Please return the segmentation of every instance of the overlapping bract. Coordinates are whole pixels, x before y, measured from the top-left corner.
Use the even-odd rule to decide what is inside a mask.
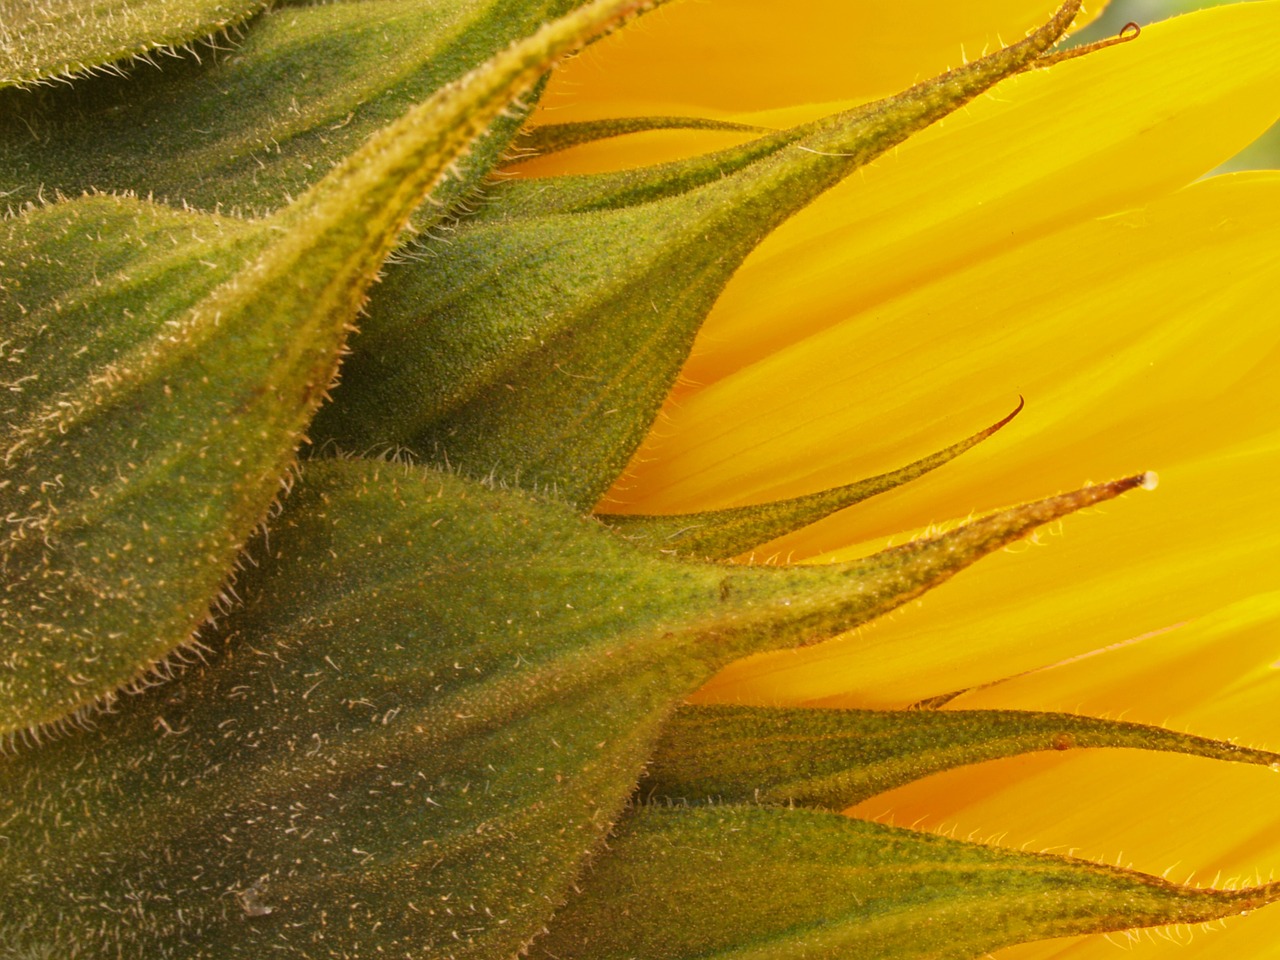
[[[144,676],[189,639],[210,608],[249,534],[263,518],[288,470],[304,431],[336,373],[338,359],[367,289],[414,211],[515,96],[530,89],[556,56],[638,5],[602,0],[543,28],[454,85],[448,85],[377,133],[305,194],[273,216],[245,224],[155,208],[151,202],[84,199],[28,209],[9,225],[8,357],[14,365],[2,455],[6,473],[0,508],[9,521],[0,556],[8,582],[0,614],[5,643],[5,674],[0,681],[0,731],[6,734],[57,722]]]
[[[810,895],[804,864],[819,847],[875,887],[894,886],[893,924],[846,889],[808,903],[806,919],[826,945],[925,957],[938,939],[919,928],[929,912],[965,908],[973,869],[1019,889],[960,940],[941,934],[958,957],[1036,936],[1214,917],[1271,899],[1273,888],[1208,894],[1059,858],[1026,857],[776,808],[684,813],[626,807],[653,751],[689,762],[699,745],[659,738],[670,711],[720,666],[743,653],[823,639],[896,608],[990,553],[1073,511],[1152,483],[1145,473],[1010,509],[845,564],[782,569],[676,562],[581,515],[626,465],[685,359],[694,334],[736,265],[777,225],[862,164],[1044,54],[1077,12],[1070,2],[1030,39],[901,96],[679,165],[627,175],[491,188],[477,215],[452,223],[520,118],[501,114],[555,56],[641,4],[596,0],[507,48],[550,12],[538,2],[418,9],[348,3],[276,11],[238,57],[184,68],[126,104],[114,79],[42,105],[9,92],[5,120],[36,135],[14,141],[8,193],[21,203],[36,181],[65,189],[154,190],[205,206],[275,211],[251,221],[109,194],[31,206],[6,223],[4,349],[17,370],[6,419],[3,720],[17,754],[0,759],[4,822],[20,841],[2,846],[0,934],[26,954],[129,951],[185,957],[377,955],[392,950],[497,960],[529,946],[584,958],[661,942],[663,955],[790,948],[750,931],[765,910],[789,918]],[[787,837],[787,853],[762,866],[777,894],[721,913],[716,942],[675,943],[713,930],[664,911],[657,890],[690,882],[707,902],[748,874],[693,875],[633,851],[693,842],[758,862],[742,830]],[[449,225],[453,243],[424,246],[377,295],[344,392],[314,426],[320,457],[291,466],[373,279],[423,195],[433,201],[417,225]],[[50,744],[28,744],[149,667],[167,672],[240,556],[250,560],[224,622],[200,634],[203,662]],[[684,551],[723,559],[853,500],[848,491],[733,513],[731,538]],[[1037,748],[1042,739],[974,745],[1010,718],[986,714],[945,762],[912,751],[904,716],[895,784],[980,757]],[[324,74],[283,122],[266,110],[251,122],[215,105],[234,90],[287,91],[290,56]],[[1027,718],[1111,745],[1140,743],[1238,758],[1230,746],[1084,720]],[[141,155],[132,133],[186,103],[190,141]],[[423,42],[399,48],[400,67],[359,59],[375,33],[413,24]],[[970,447],[989,432],[853,490],[892,488]],[[634,925],[593,933],[619,893],[645,898]],[[331,455],[390,446],[444,470]],[[265,533],[240,553],[283,481],[300,483]],[[738,801],[764,786],[765,747],[734,779]],[[89,128],[44,114],[86,109],[101,148],[68,147]],[[1068,891],[1049,912],[1032,908],[1047,888]],[[933,864],[943,883],[919,883],[918,865]],[[843,761],[875,780],[875,761]],[[603,847],[617,821],[618,849]]]
[[[120,61],[160,54],[178,55],[175,48],[191,49],[191,45],[236,26],[264,8],[265,0],[113,0],[85,4],[68,0],[5,0],[0,3],[0,87],[50,84],[97,71],[123,72]]]

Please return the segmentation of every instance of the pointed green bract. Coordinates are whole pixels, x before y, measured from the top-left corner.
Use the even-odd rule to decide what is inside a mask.
[[[62,80],[105,68],[118,69],[117,62],[188,45],[243,22],[266,6],[266,0],[93,0],[0,0],[0,88]]]
[[[1171,752],[1272,767],[1280,765],[1280,755],[1146,725],[1056,713],[992,710],[968,711],[884,711],[768,708],[727,706],[682,706],[666,725],[641,789],[646,798],[695,802],[746,802],[809,806],[837,810],[909,782],[962,765],[1038,751],[1063,751],[1081,748],[1127,748]]]
[[[1022,411],[1021,399],[1018,407],[1002,420],[962,441],[899,469],[844,486],[781,501],[692,514],[655,516],[597,514],[598,518],[633,541],[673,555],[712,560],[728,559],[869,498],[916,479],[946,463],[990,437]]]
[[[1046,522],[1150,482],[1145,474],[1010,509],[852,563],[798,568],[717,566],[676,557],[724,557],[939,464],[978,437],[887,475],[796,501],[687,517],[622,520],[624,532],[582,515],[646,427],[715,291],[757,239],[827,185],[1001,75],[1059,59],[1037,54],[1072,16],[1073,2],[1030,42],[886,102],[681,163],[605,176],[502,183],[472,204],[555,54],[640,3],[571,0],[283,0],[217,48],[63,86],[0,90],[0,192],[19,213],[0,223],[0,514],[0,901],[0,957],[415,957],[509,960],[527,947],[559,957],[952,957],[1038,936],[1161,920],[1194,920],[1259,905],[1273,890],[1217,897],[1065,861],[1014,855],[801,813],[706,804],[705,799],[833,806],[944,767],[1031,749],[1132,745],[1268,763],[1274,756],[1144,728],[1048,715],[929,715],[680,710],[682,699],[723,663],[750,652],[823,639],[892,610]],[[448,231],[421,241],[422,263],[392,269],[345,407],[320,432],[349,450],[398,443],[466,471],[554,493],[549,499],[396,463],[291,460],[366,290],[406,221]],[[644,118],[544,128],[513,148],[549,151],[597,137],[679,127],[748,132],[721,122]],[[115,669],[141,686],[106,715],[71,713]],[[660,822],[626,810],[640,789],[721,819]],[[298,486],[258,539],[244,540],[282,480]],[[177,650],[222,587],[232,599],[192,647]],[[512,49],[508,43],[568,9],[581,13]],[[0,45],[14,18],[0,0]]]
[[[202,661],[177,680],[122,702],[95,727],[0,761],[0,792],[12,806],[0,855],[0,928],[32,916],[62,953],[148,955],[164,948],[185,959],[254,956],[268,944],[301,955],[318,943],[327,957],[383,950],[498,960],[513,955],[540,929],[625,807],[670,710],[723,664],[749,653],[831,636],[903,603],[1040,522],[1116,492],[1094,491],[996,518],[854,564],[804,568],[732,567],[677,562],[635,548],[595,521],[519,492],[491,490],[455,476],[382,461],[310,461],[238,585],[245,602],[206,641]],[[133,890],[155,893],[135,904]]]
[[[60,955],[205,957],[393,955],[495,959],[511,957],[538,931],[624,804],[669,705],[710,673],[666,627],[720,606],[717,570],[681,569],[633,552],[592,522],[509,495],[391,463],[310,463],[240,586],[246,607],[229,618],[207,661],[173,683],[122,702],[97,728],[0,760],[8,842],[0,846],[0,929],[31,916]]]
[[[0,732],[51,723],[137,678],[187,640],[220,590],[240,545],[273,499],[306,418],[332,376],[347,317],[320,317],[266,308],[249,277],[241,280],[238,303],[223,290],[272,243],[265,230],[222,218],[182,213],[130,198],[95,197],[35,209],[4,226],[6,346],[13,361],[4,405],[0,509],[11,518],[0,544],[6,589],[0,601]],[[215,301],[227,305],[223,312],[199,309]],[[301,334],[303,349],[286,349]]]
[[[582,5],[580,0],[384,0],[374,3],[348,1],[277,9],[255,20],[232,49],[212,55],[163,62],[160,72],[146,65],[123,78],[95,77],[69,88],[0,94],[0,193],[12,204],[59,190],[71,196],[87,189],[126,190],[205,208],[254,212],[274,211],[309,188],[379,128],[551,18]],[[495,121],[493,136],[481,140],[427,213],[467,195],[501,157],[525,112],[519,105]]]
[[[877,552],[863,559],[842,563],[785,567],[723,566],[722,595],[755,610],[758,626],[752,626],[749,612],[737,616],[739,629],[776,633],[785,627],[799,638],[811,640],[825,639],[887,613],[929,591],[987,555],[1032,534],[1036,528],[1090,506],[1110,500],[1134,489],[1154,486],[1153,474],[1141,474],[1006,509],[948,531]]]
[[[492,200],[474,211],[471,223],[512,222],[555,215],[620,209],[678,196],[742,171],[759,161],[776,155],[802,138],[809,127],[803,126],[769,133],[734,147],[648,167],[594,174],[506,180],[490,185],[488,192]]]
[[[514,156],[510,163],[515,164],[536,156],[541,156],[600,140],[637,133],[676,130],[695,130],[759,135],[770,131],[766,128],[742,123],[702,118],[678,116],[649,116],[555,124],[544,124],[524,130],[513,142]]]
[[[688,808],[648,806],[633,810],[580,886],[582,892],[558,914],[547,935],[536,942],[530,956],[544,960],[624,960],[637,957],[687,960],[970,960],[1000,947],[1036,939],[1165,924],[1197,923],[1243,913],[1280,898],[1280,885],[1226,891],[1182,887],[1157,878],[1102,865],[963,842],[817,812],[743,806]]]
[[[400,445],[477,477],[494,476],[533,488],[553,490],[569,504],[589,509],[620,473],[651,425],[707,313],[741,261],[773,229],[853,171],[1041,56],[1069,25],[1079,4],[1073,2],[1028,39],[900,95],[729,151],[722,166],[706,161],[661,172],[658,183],[608,177],[601,192],[582,179],[573,214],[534,200],[506,217],[493,213],[459,231],[421,270],[409,264],[381,290],[347,371],[345,388],[317,425],[317,434],[357,452],[380,444]]]
[[[273,218],[231,231],[226,241],[201,241],[202,223],[191,225],[196,238],[154,254],[144,247],[147,217],[166,217],[150,204],[124,199],[86,199],[34,210],[10,225],[5,244],[7,314],[21,319],[5,345],[14,368],[5,417],[0,513],[10,518],[0,550],[7,585],[0,606],[4,656],[0,663],[0,733],[54,722],[162,666],[205,617],[248,534],[263,518],[315,408],[334,376],[345,336],[371,282],[415,207],[512,98],[533,85],[554,58],[641,5],[633,0],[599,0],[543,28],[382,130],[306,195]],[[176,300],[168,275],[183,277]],[[115,275],[101,274],[99,265],[115,262]]]

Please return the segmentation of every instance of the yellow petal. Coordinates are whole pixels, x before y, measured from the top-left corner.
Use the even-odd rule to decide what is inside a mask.
[[[1081,752],[1077,754],[1047,754],[955,771],[863,803],[850,812],[873,819],[891,810],[894,820],[986,838],[998,833],[1000,843],[1037,849],[1074,850],[1076,855],[1127,865],[1179,881],[1235,885],[1269,879],[1280,861],[1280,824],[1274,816],[1280,781],[1275,772],[1125,751]],[[1280,594],[1271,592],[1234,604],[1156,636],[960,698],[956,706],[1068,709],[1158,723],[1202,733],[1228,735],[1249,745],[1276,745],[1275,704],[1280,698],[1279,642]],[[1195,943],[1197,957],[1263,956],[1280,929],[1274,911],[1266,911],[1246,923],[1231,923],[1232,937],[1185,930],[1170,933]],[[1022,947],[1001,954],[1002,960],[1054,957],[1114,957],[1115,947],[1104,938],[1083,938]],[[1159,939],[1147,933],[1133,939],[1140,956],[1162,957]]]
[[[1280,174],[1262,173],[1219,178],[1194,185],[1142,211],[1086,223],[940,279],[785,350],[680,404],[654,442],[663,458],[643,465],[646,475],[667,485],[649,488],[645,505],[655,510],[757,500],[815,489],[898,466],[994,419],[1023,394],[1029,405],[1000,435],[937,474],[875,500],[781,544],[799,556],[1028,498],[1087,479],[1157,469],[1269,428],[1273,380],[1265,362],[1280,343],[1280,333],[1266,317],[1280,276],[1273,250],[1280,235]]]
[[[1263,318],[1280,279],[1272,250],[1280,235],[1280,174],[1223,177],[1192,186],[1137,214],[1094,222],[1045,240],[944,283],[945,301],[973,311],[962,337],[917,360],[923,370],[961,366],[967,371],[944,396],[956,407],[991,381],[1016,374],[1032,402],[1024,420],[946,470],[787,539],[778,548],[799,553],[908,527],[915,519],[953,517],[1077,482],[1152,468],[1162,473],[1161,489],[1106,509],[1106,518],[1076,518],[1044,549],[997,557],[932,594],[924,605],[847,641],[773,659],[786,667],[780,675],[764,659],[741,664],[715,682],[716,696],[812,699],[847,693],[885,703],[909,702],[1166,628],[1273,585],[1270,553],[1280,517],[1270,479],[1280,467],[1280,435],[1273,415],[1274,369],[1280,354],[1280,332]],[[1011,285],[998,279],[1033,271],[1035,262],[1064,264],[1074,282],[1013,324],[993,328],[976,305],[984,290],[999,315]],[[886,334],[908,330],[911,310],[886,318]]]
[[[946,301],[937,290],[954,275],[1076,222],[1134,206],[1194,177],[1250,139],[1274,118],[1280,98],[1280,49],[1268,39],[1280,28],[1280,4],[1254,3],[1181,19],[1134,42],[998,87],[1011,101],[984,100],[914,141],[780,230],[741,271],[709,321],[685,375],[694,383],[676,395],[657,429],[611,497],[610,508],[655,511],[728,505],[813,480],[819,484],[809,432],[815,423],[838,413],[843,430],[831,440],[854,475],[894,466],[997,418],[1025,392],[1034,411],[1037,401],[1025,376],[1027,359],[1010,355],[999,364],[1003,377],[976,396],[952,379],[929,380],[940,357],[975,349],[961,334],[976,322],[1001,327],[1039,319],[1077,271],[1091,267],[1086,249],[1069,264],[1028,258],[1017,274],[989,280],[997,288]],[[788,471],[779,449],[809,467],[805,478]],[[847,328],[843,335],[805,341],[831,326]],[[927,356],[913,353],[912,341],[940,345]],[[1029,361],[1042,368],[1059,358],[1042,354]],[[962,402],[973,416],[948,418]],[[1096,256],[1092,272],[1104,273],[1110,264]],[[788,366],[780,352],[808,359]],[[819,381],[809,375],[814,366],[829,369]],[[760,358],[766,359],[727,378],[727,373]],[[801,437],[788,433],[804,423]]]
[[[932,592],[922,603],[847,638],[796,652],[751,659],[730,667],[704,689],[703,698],[773,702],[825,702],[834,705],[900,706],[1166,630],[1275,586],[1273,558],[1280,547],[1280,514],[1270,480],[1280,468],[1280,436],[1273,436],[1270,447],[1217,453],[1212,459],[1166,470],[1155,493],[1131,495],[1117,503],[1064,523],[1062,534],[1044,536],[1041,545],[996,555]]]
[[[693,115],[784,127],[896,92],[1006,42],[1013,42],[1046,20],[1058,5],[1044,0],[996,0],[980,5],[942,5],[925,0],[886,4],[811,0],[798,8],[768,0],[739,0],[733,3],[685,2],[659,8],[636,24],[591,47],[557,71],[540,104],[534,123],[555,123],[633,115]],[[653,164],[738,143],[745,138],[722,133],[657,132],[595,143],[588,147],[522,165],[515,172],[521,176],[595,172]],[[1089,23],[1102,8],[1101,4],[1077,17],[1077,28]]]
[[[1161,488],[1070,519],[1043,542],[992,558],[889,619],[832,644],[740,662],[711,683],[699,700],[896,705],[1033,671],[962,696],[955,705],[1078,710],[1159,723],[1275,749],[1280,656],[1274,557],[1280,544],[1280,508],[1272,490],[1280,463],[1280,424],[1274,416],[1280,335],[1272,319],[1280,275],[1280,174],[1220,178],[1175,191],[1249,142],[1276,118],[1280,95],[1280,3],[1259,1],[1148,28],[1137,42],[1020,78],[906,145],[778,232],[744,267],[712,316],[664,417],[605,507],[631,511],[680,512],[788,496],[894,468],[995,420],[1025,394],[1029,409],[997,438],[930,477],[772,545],[782,557],[864,553],[925,524],[1148,468],[1161,471]],[[1265,880],[1280,864],[1274,773],[1117,752],[1029,757],[947,773],[866,803],[853,812],[1033,849],[1053,848],[1210,884]],[[666,65],[656,52],[667,24],[650,25],[655,46],[597,47],[561,77],[582,106],[547,120],[664,110],[667,104],[703,104],[711,114],[773,107],[753,119],[774,124],[812,114],[811,100],[867,97],[876,87],[809,82],[765,100],[746,73],[708,79],[721,60],[699,46],[732,36],[728,28],[686,36]],[[1266,911],[1224,935],[1187,930],[1201,957],[1270,956],[1280,935],[1280,911]],[[1000,960],[1117,955],[1106,939],[1086,938],[1002,950]],[[897,85],[937,69],[925,37],[911,60],[884,68]],[[675,90],[685,63],[700,61],[698,98]],[[1170,956],[1169,945],[1146,933],[1129,956]],[[832,59],[812,46],[800,74],[815,78]],[[768,45],[776,26],[754,10],[749,23]],[[673,6],[674,31],[708,12]],[[665,74],[648,103],[642,89],[652,63]]]
[[[941,4],[928,0],[902,0],[893,4],[820,0],[785,5],[774,0],[735,0],[731,4],[694,1],[660,8],[639,23],[591,47],[558,72],[542,103],[544,122],[661,112],[667,109],[706,112],[741,111],[892,93],[1005,41],[1013,42],[1046,20],[1058,5],[1050,0],[989,0],[981,4]],[[1081,15],[1077,28],[1093,17]]]

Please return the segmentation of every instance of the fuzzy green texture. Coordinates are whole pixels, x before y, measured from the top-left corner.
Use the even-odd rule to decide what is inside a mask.
[[[645,436],[692,346],[697,330],[741,261],[774,229],[851,173],[1010,75],[1035,64],[1070,24],[1072,9],[1013,46],[897,95],[705,158],[631,175],[569,179],[571,195],[526,184],[495,193],[485,215],[461,227],[426,269],[405,268],[386,285],[346,368],[344,392],[315,422],[315,436],[354,451],[392,444],[459,467],[468,475],[552,490],[567,502],[588,510],[617,477]]]
[[[619,831],[609,858],[601,862],[531,955],[539,960],[618,960],[653,957],[682,960],[966,960],[1015,943],[1047,936],[1122,929],[1142,925],[1201,922],[1250,911],[1278,895],[1274,885],[1233,891],[1195,890],[1117,868],[973,844],[818,812],[744,806],[688,808],[652,806],[637,809]]]
[[[0,957],[427,957],[506,960],[526,948],[561,957],[850,955],[965,958],[1022,939],[1220,915],[1274,897],[1272,886],[1227,895],[1193,891],[1060,858],[1032,857],[790,810],[703,804],[706,798],[834,805],[949,766],[1061,743],[1170,749],[1267,763],[1270,756],[1145,728],[1046,715],[806,714],[679,708],[718,667],[743,654],[823,640],[889,612],[1045,524],[1150,483],[1144,473],[1007,509],[847,564],[765,568],[714,562],[928,471],[990,436],[999,425],[893,473],[796,500],[679,518],[597,519],[588,515],[649,427],[704,317],[736,266],[768,232],[850,172],[1009,75],[1044,64],[1080,5],[1074,0],[1026,40],[888,99],[789,131],[765,132],[731,150],[626,174],[488,183],[501,156],[632,131],[708,123],[667,117],[554,129],[512,141],[549,63],[650,4],[635,0],[342,0],[279,5],[245,23],[243,44],[215,56],[52,88],[0,90],[0,191],[16,209],[0,226],[0,515],[7,521],[0,547]],[[701,810],[644,808],[645,783]],[[386,266],[412,227],[427,229],[401,262]],[[346,350],[345,380],[322,407]]]
[[[808,806],[837,811],[907,783],[954,767],[1039,751],[1062,751],[1086,748],[1124,748],[1168,752],[1280,768],[1280,755],[1151,726],[1058,713],[1001,710],[909,711],[832,710],[718,706],[689,706],[679,709],[667,723],[640,790],[647,799],[689,803],[728,802]]]
[[[580,5],[569,0],[388,0],[281,7],[260,17],[233,50],[213,57],[167,62],[163,71],[147,70],[46,91],[0,94],[0,190],[11,204],[59,191],[71,195],[91,189],[137,192],[180,204],[252,214],[275,210],[308,189],[376,131],[548,19]],[[461,174],[436,203],[465,196],[501,157],[523,114],[518,108],[500,121],[500,135],[477,144],[478,158],[459,167]]]
[[[0,86],[26,86],[57,81],[100,70],[120,70],[116,62],[134,57],[143,58],[156,51],[174,53],[173,48],[186,46],[241,23],[265,7],[267,0],[93,0],[0,0]]]
[[[240,586],[246,605],[230,617],[207,666],[130,704],[126,717],[104,719],[96,732],[12,758],[0,774],[3,794],[19,804],[14,834],[52,840],[0,851],[3,900],[32,904],[46,940],[65,954],[254,958],[271,949],[299,956],[366,956],[389,950],[459,958],[511,956],[533,937],[622,808],[669,704],[708,674],[688,633],[671,632],[693,610],[719,610],[722,571],[679,568],[632,554],[593,524],[557,508],[394,464],[333,461],[309,465]],[[133,890],[150,891],[143,916],[118,925]]]
[[[507,957],[530,942],[620,816],[670,711],[718,668],[738,656],[848,629],[891,609],[1041,523],[1121,490],[1103,487],[1025,507],[853,564],[785,569],[684,564],[638,551],[595,521],[523,493],[486,490],[454,476],[390,463],[333,460],[310,463],[239,585],[245,599],[193,674],[128,703],[122,716],[100,720],[97,729],[0,763],[0,793],[8,798],[7,831],[27,842],[0,845],[0,902],[29,902],[50,945],[69,955],[175,953],[190,958],[253,956],[270,946],[334,957],[413,949],[460,958]],[[150,891],[144,915],[120,925],[110,918],[131,914],[133,891]]]
[[[373,277],[396,243],[412,212],[513,98],[531,88],[554,58],[638,5],[632,0],[598,0],[495,56],[489,69],[446,87],[380,131],[299,199],[271,217],[228,230],[227,240],[199,240],[223,223],[186,219],[195,243],[174,236],[157,255],[144,246],[153,204],[129,200],[79,200],[33,209],[11,225],[4,256],[13,259],[5,307],[18,385],[6,410],[0,512],[11,519],[0,545],[0,562],[9,577],[0,610],[5,646],[0,687],[0,734],[56,722],[144,676],[187,640],[205,618],[253,528],[264,519],[316,409],[336,374],[340,352]],[[87,363],[79,359],[79,341],[96,339],[95,322],[124,318]],[[166,275],[190,273],[197,278],[175,292]],[[116,272],[99,277],[97,261],[117,261]]]

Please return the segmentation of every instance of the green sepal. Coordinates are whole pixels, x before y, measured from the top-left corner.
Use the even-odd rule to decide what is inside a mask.
[[[691,802],[753,802],[839,810],[896,787],[954,767],[1038,751],[1064,751],[1081,748],[1127,748],[1170,752],[1280,768],[1279,754],[1146,725],[1066,714],[1003,710],[937,711],[902,710],[891,711],[778,708],[717,705],[681,707],[668,722],[640,790],[646,799]]]
[[[744,123],[686,116],[644,116],[553,124],[542,124],[522,131],[512,142],[513,156],[506,165],[514,165],[527,160],[601,140],[638,133],[679,130],[691,130],[759,135],[770,132],[769,128]]]
[[[6,225],[0,255],[4,263],[6,376],[0,514],[8,518],[0,549],[6,588],[1,600],[0,733],[55,722],[165,668],[164,661],[206,617],[246,539],[275,498],[308,422],[332,381],[346,335],[369,285],[417,205],[513,97],[531,87],[554,58],[642,5],[634,0],[597,0],[529,37],[388,125],[290,207],[253,225],[171,210],[130,198],[96,197],[34,208]]]
[[[722,597],[746,609],[733,615],[735,631],[758,634],[755,650],[802,640],[809,641],[825,639],[879,617],[929,591],[987,555],[1032,534],[1039,527],[1090,506],[1110,500],[1137,488],[1153,489],[1156,477],[1146,473],[1015,506],[963,524],[955,529],[892,547],[858,560],[841,563],[781,567],[738,565],[710,567],[724,572],[720,587]]]
[[[711,673],[674,629],[721,607],[718,570],[677,567],[634,551],[591,521],[513,494],[389,463],[311,461],[238,588],[245,600],[196,666],[172,683],[122,701],[92,729],[0,759],[6,842],[0,845],[0,929],[34,916],[44,943],[59,956],[257,957],[281,949],[291,956],[405,955],[505,960],[532,939],[621,810],[669,707]]]
[[[0,88],[62,81],[100,70],[121,71],[121,61],[168,53],[239,25],[265,7],[268,0],[96,0],[92,4],[77,0],[0,0]]]
[[[959,841],[819,812],[747,806],[673,808],[646,806],[634,809],[579,886],[581,892],[558,913],[547,934],[536,941],[530,955],[541,960],[625,960],[632,957],[679,960],[968,960],[1005,946],[1045,938],[1167,924],[1197,923],[1248,912],[1280,898],[1278,884],[1233,890],[1190,888],[1110,866]]]
[[[231,219],[178,211],[126,197],[99,196],[35,208],[5,225],[0,244],[5,264],[5,332],[14,362],[2,414],[0,512],[11,518],[0,544],[6,590],[0,600],[0,733],[54,722],[141,678],[189,639],[227,578],[240,546],[274,499],[306,421],[333,375],[348,316],[317,314],[294,303],[279,309],[255,296],[261,288],[243,267],[269,257],[272,237],[260,227]]]
[[[204,639],[201,660],[172,682],[118,702],[114,712],[31,751],[12,737],[16,755],[0,760],[0,792],[9,807],[0,852],[0,930],[31,917],[56,954],[223,958],[288,947],[299,953],[321,941],[333,957],[382,951],[499,960],[513,955],[542,927],[625,807],[670,711],[719,667],[744,654],[827,637],[892,609],[1041,522],[1117,493],[1118,485],[1035,505],[853,564],[798,568],[732,567],[675,561],[635,548],[594,520],[522,492],[491,489],[449,474],[384,461],[309,461],[237,586],[245,602]]]
[[[231,53],[165,62],[163,72],[147,68],[122,77],[94,77],[73,86],[0,94],[0,193],[12,205],[58,191],[71,196],[90,189],[133,192],[208,209],[249,213],[276,210],[308,189],[377,130],[551,18],[582,5],[581,0],[381,0],[377,3],[346,1],[276,9],[255,20]],[[433,214],[467,196],[499,160],[526,114],[525,104],[516,104],[496,120],[492,136],[480,140],[424,214]]]
[[[707,160],[630,177],[572,178],[574,212],[566,212],[554,182],[512,189],[520,204],[503,214],[503,190],[495,193],[484,216],[463,225],[425,263],[402,266],[380,287],[344,376],[344,389],[316,423],[317,434],[354,453],[385,445],[404,447],[437,463],[448,463],[474,477],[491,476],[532,489],[549,490],[579,508],[590,508],[620,473],[645,435],[684,362],[698,328],[738,265],[773,229],[853,171],[1008,76],[1035,63],[1068,26],[1079,4],[1072,0],[1046,25],[1021,42],[885,100],[743,145]]]
[[[1024,408],[1021,397],[1018,406],[1007,416],[989,427],[959,442],[898,469],[846,485],[790,499],[726,509],[678,515],[596,514],[597,518],[634,542],[677,556],[713,560],[729,559],[864,500],[916,479],[946,463],[990,437],[1013,419]]]

